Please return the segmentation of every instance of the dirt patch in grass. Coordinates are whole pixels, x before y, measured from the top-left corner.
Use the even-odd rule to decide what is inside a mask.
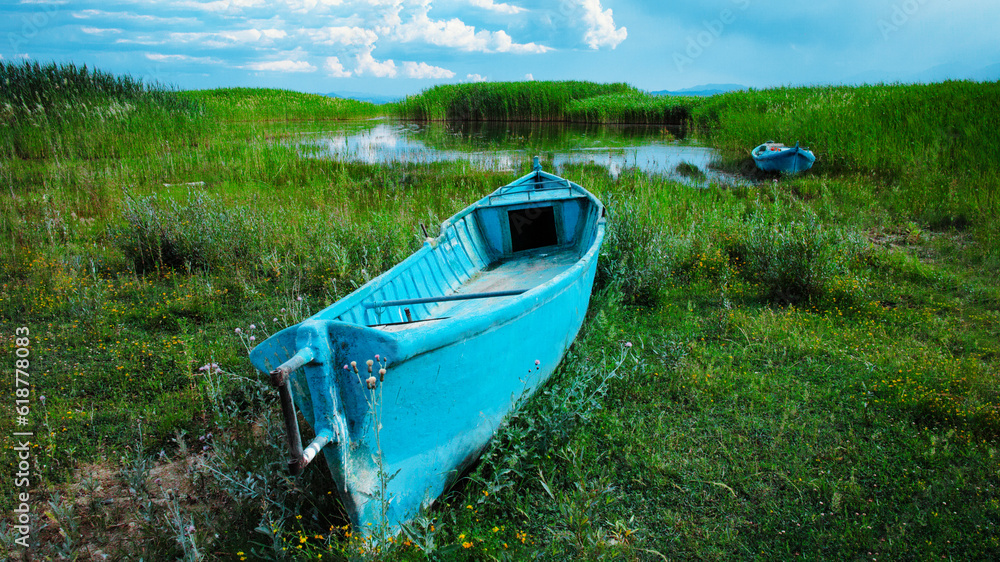
[[[158,517],[162,516],[170,502],[176,502],[189,511],[213,509],[197,492],[196,480],[207,453],[170,459],[163,458],[145,470],[130,467],[123,469],[106,460],[81,466],[65,489],[54,491],[46,502],[37,537],[40,549],[29,549],[33,555],[54,555],[57,560],[75,554],[75,560],[100,561],[126,557],[136,544],[144,539]],[[23,551],[12,559],[25,560]]]

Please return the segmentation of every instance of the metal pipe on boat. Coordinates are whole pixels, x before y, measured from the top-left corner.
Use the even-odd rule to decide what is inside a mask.
[[[302,454],[300,459],[299,470],[303,469],[312,461],[322,448],[331,442],[332,438],[332,431],[328,429],[320,432],[305,450]]]
[[[309,347],[305,347],[297,352],[294,356],[270,372],[271,382],[278,390],[283,416],[290,456],[289,463],[289,472],[294,475],[298,475],[307,463],[302,463],[304,453],[294,405],[292,398],[288,381],[290,374],[313,359],[315,355],[313,350]]]

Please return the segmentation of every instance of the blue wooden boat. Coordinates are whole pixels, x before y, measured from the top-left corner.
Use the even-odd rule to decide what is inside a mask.
[[[792,147],[788,147],[783,144],[772,141],[768,141],[752,149],[751,154],[758,168],[764,171],[772,171],[788,173],[796,173],[807,170],[815,163],[815,156],[809,149],[800,147],[798,142]]]
[[[577,334],[587,309],[605,228],[603,204],[580,185],[542,170],[536,157],[533,171],[465,208],[442,224],[440,234],[398,265],[303,322],[280,331],[253,349],[249,357],[256,368],[270,375],[281,396],[293,474],[303,469],[321,451],[325,457],[347,513],[357,531],[372,537],[391,535],[444,492],[480,454],[520,396],[532,393],[551,375]],[[303,448],[298,426],[296,408],[316,435],[309,445]]]

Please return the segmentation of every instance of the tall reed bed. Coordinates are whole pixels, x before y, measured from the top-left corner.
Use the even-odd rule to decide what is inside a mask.
[[[611,94],[639,94],[638,90],[624,83],[602,84],[579,81],[555,81],[531,82],[488,82],[469,84],[436,86],[391,106],[395,114],[404,118],[420,120],[473,120],[496,121],[556,121],[565,119],[568,105],[575,100]]]
[[[168,140],[187,142],[203,126],[200,107],[160,84],[149,84],[129,76],[117,76],[72,64],[42,64],[30,61],[11,63],[0,61],[0,124],[0,158],[36,159],[50,157],[87,159],[164,151]]]
[[[700,103],[702,98],[683,96],[657,96],[635,91],[626,93],[602,95],[572,101],[566,108],[566,118],[571,121],[591,123],[626,124],[656,124],[683,125],[689,118],[693,107]]]
[[[1000,138],[995,134],[996,124],[993,118],[1000,110],[1000,82],[982,83],[967,81],[952,81],[934,84],[803,87],[732,92],[709,98],[694,111],[695,118],[716,145],[727,151],[745,151],[771,137],[788,142],[800,141],[811,146],[824,157],[824,165],[900,176],[911,170],[940,169],[955,173],[978,173],[995,171],[1000,161]]]
[[[216,89],[184,92],[183,97],[203,105],[208,113],[217,119],[228,121],[290,121],[369,118],[383,114],[383,110],[375,104],[349,99],[337,98],[316,94],[308,94],[278,89],[250,88],[222,88]]]

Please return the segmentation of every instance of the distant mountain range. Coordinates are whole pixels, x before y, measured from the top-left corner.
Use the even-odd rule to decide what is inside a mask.
[[[326,94],[329,97],[348,99],[352,99],[360,101],[369,102],[378,105],[399,101],[406,96],[395,96],[375,94],[363,92],[343,91],[341,92],[333,92]]]
[[[663,90],[650,92],[651,94],[656,95],[696,96],[700,96],[704,97],[732,91],[749,89],[747,86],[736,84],[706,84],[678,90]]]

